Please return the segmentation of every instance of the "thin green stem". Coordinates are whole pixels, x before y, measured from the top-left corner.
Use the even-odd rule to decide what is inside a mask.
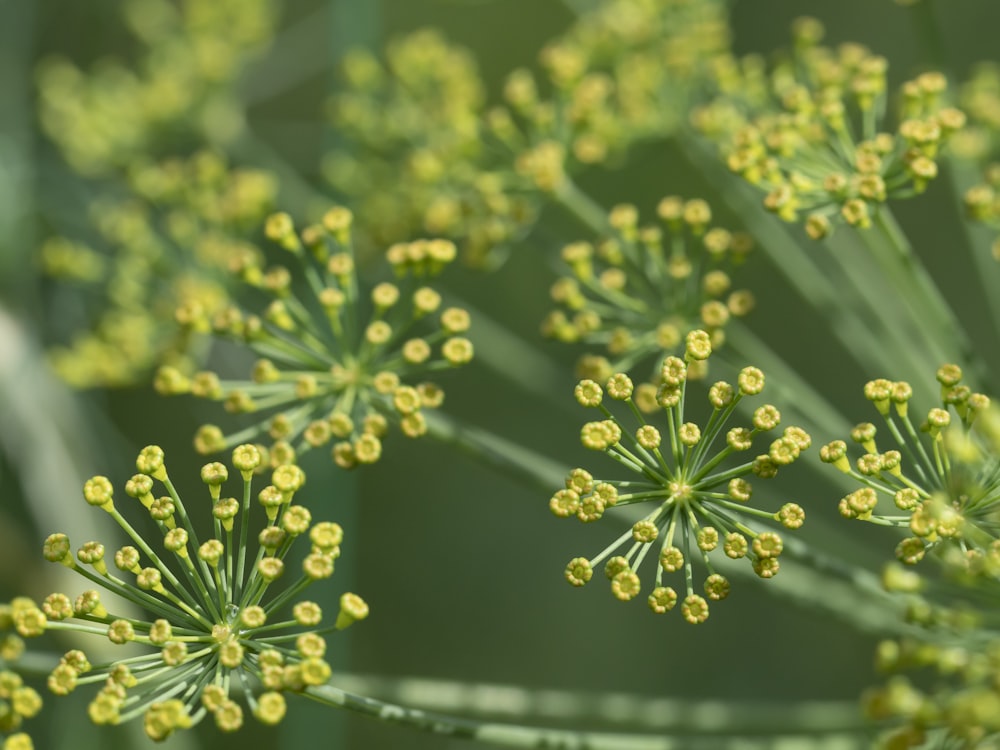
[[[251,489],[251,481],[244,481],[244,488],[243,499],[239,522],[240,522],[239,553],[235,578],[231,582],[231,586],[235,589],[229,603],[242,600],[245,579],[244,574],[246,561],[247,543],[249,525]]]
[[[856,701],[748,702],[711,702],[712,710],[706,712],[704,702],[617,692],[591,692],[555,689],[535,689],[517,685],[473,683],[418,677],[392,677],[338,673],[330,682],[339,688],[383,700],[402,703],[426,710],[460,713],[465,716],[504,717],[520,720],[584,721],[610,725],[625,725],[634,730],[681,731],[701,734],[779,732],[832,732],[862,729],[868,724],[860,715]]]
[[[544,352],[519,336],[467,301],[452,294],[450,300],[470,313],[473,323],[474,342],[476,346],[475,360],[520,388],[544,401],[548,404],[552,404],[552,394],[565,389],[568,379],[563,368]],[[573,401],[559,399],[557,403],[565,411],[573,410]]]
[[[1000,294],[995,293],[1000,283],[1000,263],[992,254],[991,245],[996,232],[983,225],[975,224],[966,218],[961,223],[966,247],[973,263],[976,278],[989,314],[994,346],[987,347],[987,351],[998,351],[996,344],[1000,344]],[[963,195],[964,191],[963,186],[968,187],[977,183],[980,179],[971,164],[955,159],[951,159],[945,172],[945,178],[951,190],[953,203],[958,213],[964,213]],[[994,356],[993,363],[998,361]]]
[[[874,322],[861,316],[856,305],[845,304],[844,290],[831,281],[830,275],[813,259],[811,251],[775,218],[762,211],[758,191],[727,172],[709,146],[692,133],[682,136],[681,151],[688,159],[713,185],[726,205],[738,215],[745,229],[758,239],[761,250],[769,256],[776,271],[786,278],[792,289],[828,322],[831,336],[866,369],[892,372],[898,368],[900,344],[890,337],[872,335]]]
[[[518,479],[530,487],[537,488],[548,494],[563,486],[568,467],[488,431],[461,423],[438,412],[428,410],[425,414],[429,435],[440,442],[457,448],[464,453],[508,476]]]
[[[717,737],[700,739],[688,736],[625,734],[583,732],[509,724],[482,722],[427,712],[352,693],[330,685],[306,688],[304,695],[325,705],[344,708],[358,713],[418,730],[451,737],[468,739],[499,747],[542,748],[549,750],[680,750],[684,748],[713,747],[721,748],[734,747],[746,743],[745,737]],[[801,734],[795,747],[805,750],[819,746],[818,742],[830,742],[829,734],[815,739]],[[851,733],[840,736],[846,747],[861,746],[861,738]],[[790,733],[781,738],[787,743]]]
[[[574,182],[567,176],[553,193],[554,200],[597,235],[608,234],[610,227],[606,211]]]
[[[915,254],[908,240],[897,223],[888,207],[883,206],[875,213],[874,224],[878,232],[862,231],[860,235],[877,260],[884,275],[894,286],[911,311],[926,335],[926,343],[936,351],[940,350],[951,360],[964,365],[972,365],[981,376],[983,371],[982,363],[965,334],[962,325],[921,261]]]

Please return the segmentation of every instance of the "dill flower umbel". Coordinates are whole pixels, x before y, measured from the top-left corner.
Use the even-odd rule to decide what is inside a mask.
[[[235,258],[259,253],[245,240],[271,209],[277,186],[274,177],[260,170],[229,165],[221,154],[201,150],[186,159],[170,158],[155,162],[136,159],[125,177],[129,195],[122,199],[96,199],[89,213],[98,240],[85,243],[58,236],[48,238],[39,251],[44,270],[55,282],[51,320],[52,337],[64,342],[51,347],[48,354],[53,368],[67,382],[77,387],[130,385],[147,378],[156,365],[167,361],[189,372],[204,338],[191,320],[216,313],[226,305],[230,283],[226,270]],[[81,331],[79,309],[88,325]]]
[[[32,750],[33,745],[30,735],[23,731],[23,721],[37,715],[42,707],[42,698],[34,688],[26,684],[17,670],[17,662],[25,650],[25,642],[14,630],[17,615],[20,611],[38,608],[33,601],[25,597],[17,597],[8,603],[0,604],[0,733],[2,750]]]
[[[83,71],[70,61],[60,58],[45,59],[37,72],[40,106],[40,121],[47,135],[55,142],[76,172],[99,176],[130,165],[135,159],[163,153],[163,146],[187,139],[221,148],[234,139],[243,127],[243,114],[233,87],[249,61],[268,45],[275,31],[276,16],[274,0],[222,0],[210,3],[172,3],[161,0],[132,0],[122,4],[127,29],[135,36],[140,53],[137,60],[127,61],[104,59],[90,71]]]
[[[687,0],[613,0],[596,4],[582,13],[563,35],[544,47],[538,58],[546,80],[539,83],[528,69],[518,69],[508,76],[504,92],[508,111],[495,111],[490,114],[499,135],[509,131],[509,122],[516,122],[521,135],[517,151],[527,153],[525,146],[534,143],[559,143],[569,165],[605,164],[621,158],[637,142],[649,137],[662,138],[680,126],[695,93],[707,82],[710,60],[728,48],[729,28],[725,5],[714,0],[691,2]]]
[[[95,476],[84,485],[85,501],[107,512],[129,537],[129,543],[113,551],[97,541],[87,541],[73,554],[69,537],[59,532],[44,540],[44,556],[77,572],[93,586],[74,597],[54,592],[41,603],[16,610],[12,616],[20,636],[29,637],[61,629],[108,640],[127,649],[129,655],[105,664],[91,664],[83,650],[70,650],[48,676],[49,690],[61,696],[87,684],[100,687],[87,709],[94,724],[116,724],[142,716],[146,733],[154,740],[163,740],[176,730],[191,727],[211,714],[220,730],[233,732],[243,724],[242,699],[257,720],[271,725],[282,720],[286,710],[284,694],[327,682],[331,667],[324,661],[325,635],[366,617],[367,605],[355,594],[344,594],[335,624],[321,626],[323,614],[316,603],[298,598],[311,585],[332,575],[343,534],[337,523],[313,522],[309,511],[292,500],[306,480],[298,466],[283,466],[273,472],[272,482],[256,495],[264,513],[252,510],[252,477],[263,461],[256,447],[244,445],[233,450],[232,465],[243,478],[242,498],[222,497],[229,470],[221,463],[206,464],[201,472],[212,502],[211,534],[201,543],[191,516],[167,474],[160,447],[147,446],[135,461],[139,472],[124,485],[127,495],[146,510],[157,533],[144,534],[124,517],[116,505],[110,480]],[[117,616],[101,601],[100,588],[135,603],[150,613],[144,619]],[[297,575],[285,570],[288,553],[300,537],[312,546]],[[249,532],[259,526],[255,552]],[[158,482],[168,494],[153,497]],[[278,582],[284,573],[291,581]]]
[[[531,230],[546,199],[565,189],[567,174],[589,165],[607,163],[622,156],[638,139],[661,136],[678,126],[692,91],[706,78],[710,58],[727,46],[728,34],[724,5],[714,0],[694,3],[674,0],[614,0],[582,14],[563,37],[546,46],[539,55],[544,81],[524,67],[510,72],[503,85],[503,104],[489,108],[473,55],[428,28],[391,41],[382,60],[362,49],[345,56],[343,89],[332,97],[329,109],[332,122],[350,143],[324,160],[324,175],[337,189],[353,199],[364,227],[371,227],[375,244],[391,243],[422,232],[455,239],[469,264],[488,267],[500,262],[513,244]]]
[[[772,440],[766,452],[733,466],[728,458],[750,450],[756,437],[778,429],[781,413],[768,403],[754,410],[751,425],[725,428],[741,400],[762,393],[765,378],[759,369],[747,366],[740,372],[736,387],[721,380],[710,387],[708,397],[712,412],[703,428],[684,420],[690,364],[708,359],[711,352],[710,336],[705,330],[688,333],[684,358],[668,356],[662,364],[659,387],[634,385],[625,373],[614,374],[603,388],[593,380],[582,380],[574,391],[579,404],[600,410],[605,418],[585,424],[580,435],[584,447],[605,453],[639,478],[619,481],[578,467],[568,474],[565,487],[552,496],[549,507],[557,517],[575,516],[583,522],[597,521],[612,507],[648,503],[655,507],[593,558],[577,557],[570,561],[564,575],[573,586],[584,586],[592,577],[594,568],[603,562],[614,596],[624,602],[633,599],[643,590],[638,571],[650,551],[657,547],[659,562],[648,604],[655,613],[667,612],[679,602],[675,588],[663,585],[663,574],[683,572],[685,596],[680,606],[685,619],[692,623],[704,622],[709,613],[708,600],[722,600],[729,594],[730,582],[716,571],[709,554],[720,548],[729,559],[750,558],[756,575],[768,579],[778,572],[783,543],[777,531],[753,528],[747,518],[763,518],[792,530],[801,527],[805,516],[802,507],[790,502],[773,512],[748,505],[754,488],[747,478],[772,479],[781,467],[793,463],[812,441],[804,430],[790,425]],[[643,418],[640,404],[650,402],[666,416],[666,434]],[[638,427],[631,429],[605,405],[605,397],[626,405]],[[700,558],[709,574],[701,586],[705,596],[695,592],[694,558]]]
[[[488,159],[484,141],[484,89],[472,53],[448,41],[436,30],[424,29],[391,41],[382,60],[363,48],[346,54],[342,67],[343,88],[331,98],[328,109],[333,124],[349,143],[348,147],[329,153],[322,164],[325,178],[356,205],[360,222],[359,241],[376,247],[399,242],[420,233],[452,238],[461,244],[464,257],[477,265],[519,236],[534,221],[535,211],[528,200],[508,190],[509,177]]]
[[[852,464],[846,441],[836,440],[821,448],[821,459],[857,480],[861,487],[841,499],[839,506],[842,516],[908,530],[910,535],[898,543],[895,552],[898,561],[914,565],[932,551],[939,553],[943,562],[957,570],[994,576],[1000,573],[1000,465],[996,429],[988,418],[989,398],[961,383],[962,371],[957,365],[944,365],[936,372],[940,388],[940,403],[922,415],[916,425],[911,417],[912,387],[906,382],[881,379],[868,382],[863,391],[879,412],[885,431],[868,422],[856,425],[849,437],[865,451]]]
[[[397,282],[384,281],[368,288],[359,281],[351,238],[352,214],[340,206],[325,213],[322,223],[306,227],[298,235],[288,214],[273,214],[267,221],[266,234],[285,249],[295,265],[261,268],[253,260],[234,269],[243,281],[269,302],[258,316],[231,305],[209,319],[206,315],[197,322],[259,355],[248,380],[225,380],[205,370],[188,379],[171,366],[159,370],[156,387],[165,394],[187,393],[222,402],[229,412],[253,415],[254,424],[228,435],[215,425],[203,425],[196,437],[196,447],[203,454],[223,450],[266,433],[273,441],[270,452],[272,466],[289,462],[302,451],[332,443],[333,460],[345,469],[378,461],[389,426],[394,424],[408,437],[419,437],[427,431],[422,409],[439,407],[445,395],[437,385],[417,379],[432,371],[462,366],[471,360],[474,348],[465,335],[471,325],[467,311],[456,307],[443,308],[441,295],[423,283],[455,259],[456,246],[447,240],[423,240],[393,245],[384,255]],[[302,278],[305,291],[300,295],[297,276]]]
[[[960,636],[938,643],[910,638],[881,641],[876,650],[876,665],[880,671],[889,675],[884,684],[866,691],[861,698],[865,712],[872,720],[894,724],[894,728],[884,733],[876,746],[886,748],[927,747],[992,747],[1000,737],[1000,696],[997,692],[997,682],[1000,678],[1000,641],[993,632],[986,635],[971,630],[954,611],[934,609],[933,618]],[[912,678],[906,673],[917,672],[934,676],[932,681]]]
[[[753,308],[753,296],[748,290],[732,290],[730,267],[741,262],[752,245],[749,237],[711,226],[711,209],[705,201],[668,196],[660,202],[657,210],[663,226],[639,226],[637,209],[628,203],[614,207],[608,217],[613,234],[595,245],[581,241],[564,246],[561,257],[569,272],[553,285],[550,296],[561,306],[543,322],[542,333],[563,341],[602,345],[609,359],[596,360],[591,356],[584,360],[581,375],[594,376],[603,381],[614,372],[629,370],[650,357],[678,353],[688,332],[699,329],[708,331],[716,348],[723,343],[725,325],[731,316],[743,316]],[[652,368],[659,370],[659,360]]]
[[[887,116],[887,60],[858,44],[843,44],[833,50],[819,44],[825,30],[817,20],[803,17],[793,25],[794,49],[768,71],[759,58],[753,56],[740,60],[720,56],[716,74],[719,97],[692,115],[697,129],[719,143],[728,168],[765,192],[764,207],[788,222],[804,219],[806,231],[816,239],[827,236],[837,221],[866,229],[880,205],[889,199],[918,195],[937,174],[940,151],[954,133],[966,124],[963,112],[947,105],[947,79],[937,71],[924,73],[900,87],[900,116],[891,131]]]

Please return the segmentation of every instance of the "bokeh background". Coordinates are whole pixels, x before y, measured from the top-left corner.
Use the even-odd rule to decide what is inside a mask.
[[[377,466],[347,475],[332,468],[324,452],[306,458],[308,504],[345,525],[348,535],[334,586],[362,593],[373,609],[371,618],[332,640],[335,672],[392,677],[403,676],[694,699],[791,701],[805,698],[854,700],[875,678],[871,665],[875,636],[860,634],[825,613],[797,607],[768,592],[769,584],[740,579],[704,626],[690,627],[679,616],[652,617],[639,602],[624,606],[595,587],[575,591],[561,579],[566,559],[604,546],[607,528],[562,525],[548,513],[547,498],[431,440],[408,441],[395,435]],[[43,595],[57,585],[38,551],[49,532],[63,529],[82,540],[95,523],[79,496],[83,479],[98,472],[124,482],[137,449],[153,441],[165,447],[174,477],[196,493],[198,459],[190,442],[205,405],[191,400],[162,400],[148,387],[72,392],[51,375],[43,353],[58,325],[61,288],[41,279],[36,248],[86,204],[64,200],[87,190],[39,128],[33,70],[55,52],[85,68],[107,56],[127,59],[136,52],[117,1],[0,0],[0,596]],[[567,27],[573,16],[561,0],[282,0],[276,44],[240,77],[250,129],[305,181],[321,188],[321,156],[337,138],[322,117],[324,100],[337,86],[336,61],[351,44],[378,48],[394,36],[430,25],[473,51],[492,99],[497,99],[504,74],[518,66],[537,67],[537,50]],[[480,364],[446,377],[447,411],[569,465],[588,460],[576,439],[583,417],[572,409],[572,364],[578,352],[542,341],[537,328],[549,305],[554,238],[575,239],[582,233],[554,209],[542,217],[548,231],[530,236],[502,268],[488,275],[457,269],[441,282],[525,339],[546,348],[562,369],[537,374],[551,395],[544,399],[517,389]],[[814,14],[827,25],[829,42],[857,41],[890,58],[895,83],[920,70],[924,60],[906,9],[886,0],[746,0],[732,4],[735,47],[764,54],[786,43],[789,22],[801,14]],[[862,373],[821,330],[760,254],[741,271],[740,281],[762,301],[750,324],[765,336],[785,338],[792,363],[835,400],[852,421],[868,417],[859,384],[882,373]],[[167,747],[258,748],[280,747],[462,749],[473,745],[293,701],[283,726],[222,736],[209,726],[168,740]],[[628,200],[649,212],[665,194],[712,197],[712,187],[665,140],[646,143],[619,168],[586,172],[579,180],[605,206]],[[900,219],[976,340],[983,300],[963,293],[972,271],[950,252],[959,214],[946,191],[935,185],[926,195],[899,208]],[[790,494],[811,516],[801,538],[874,567],[890,553],[884,539],[835,519],[836,491],[801,471]],[[44,715],[30,726],[37,748],[121,748],[151,745],[137,726],[98,730],[85,717],[86,694],[63,699],[48,697]],[[988,0],[940,1],[938,15],[953,70],[961,74],[977,61],[995,57],[1000,5]],[[215,352],[216,367],[245,368],[237,352]],[[279,207],[297,213],[296,193],[291,189],[279,195]],[[44,645],[54,654],[71,646],[50,641]],[[720,210],[724,225],[737,225]]]

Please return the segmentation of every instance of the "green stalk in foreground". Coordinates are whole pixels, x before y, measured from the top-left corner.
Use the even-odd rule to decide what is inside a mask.
[[[547,750],[685,750],[699,748],[733,749],[794,747],[800,750],[827,748],[836,741],[838,748],[866,747],[865,737],[858,733],[847,731],[823,734],[815,737],[805,734],[788,733],[749,739],[745,736],[721,736],[701,738],[684,735],[651,735],[616,733],[582,732],[511,724],[480,722],[430,713],[354,694],[330,685],[307,688],[304,695],[323,704],[343,708],[381,720],[396,723],[416,730],[471,740],[499,747],[528,748],[543,748]]]

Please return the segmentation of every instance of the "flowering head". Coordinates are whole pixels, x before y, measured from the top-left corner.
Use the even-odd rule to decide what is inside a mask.
[[[709,60],[729,47],[729,26],[723,6],[714,2],[649,2],[645,0],[612,0],[594,5],[579,15],[564,35],[544,47],[538,58],[547,80],[540,87],[526,69],[517,70],[508,77],[504,91],[506,118],[494,111],[494,121],[519,124],[519,138],[513,143],[526,144],[547,140],[561,143],[569,165],[606,164],[622,157],[630,146],[648,137],[661,138],[682,123],[682,113],[688,110],[693,92],[707,79]],[[539,90],[551,90],[550,98],[541,97]]]
[[[970,78],[961,89],[960,102],[969,119],[969,125],[955,137],[951,152],[960,158],[972,162],[978,169],[981,178],[978,183],[968,188],[964,196],[966,212],[971,220],[985,224],[995,230],[1000,230],[1000,67],[994,63],[983,63],[975,67]],[[996,239],[992,247],[994,258],[1000,259],[1000,239]]]
[[[222,731],[234,731],[242,726],[245,704],[259,722],[276,724],[285,714],[285,694],[327,682],[331,667],[324,661],[325,635],[367,616],[367,605],[355,594],[344,594],[336,621],[325,625],[319,605],[300,597],[307,587],[332,575],[343,534],[337,523],[313,521],[308,509],[292,501],[306,479],[298,467],[285,465],[272,472],[272,483],[253,497],[251,477],[263,460],[252,445],[235,449],[232,466],[242,475],[241,499],[222,497],[228,473],[224,464],[207,464],[201,474],[210,491],[210,535],[202,541],[163,464],[163,452],[153,445],[144,449],[136,463],[140,473],[127,482],[125,506],[137,500],[158,530],[155,540],[141,534],[118,509],[109,480],[99,476],[89,481],[84,491],[87,502],[108,512],[128,537],[127,543],[115,551],[97,542],[87,542],[73,554],[69,538],[60,532],[47,537],[43,556],[77,571],[90,587],[75,597],[53,592],[40,606],[29,603],[11,615],[20,636],[36,636],[47,630],[65,630],[131,647],[127,658],[93,665],[82,650],[69,651],[49,675],[48,688],[60,696],[86,684],[99,687],[87,710],[94,724],[116,724],[141,716],[147,735],[159,741],[210,716]],[[102,590],[130,600],[149,614],[141,618],[118,616],[100,600]],[[311,548],[298,572],[285,569],[290,548],[307,545]],[[154,500],[152,491],[158,483],[167,494]],[[258,529],[256,546],[251,540],[251,530]]]
[[[868,690],[862,695],[862,707],[868,718],[879,723],[891,722],[891,729],[882,736],[882,747],[989,747],[1000,729],[996,712],[997,704],[996,685],[1000,675],[1000,641],[992,629],[977,629],[982,623],[977,613],[969,609],[955,609],[933,605],[917,596],[906,613],[910,622],[920,628],[919,635],[880,641],[876,649],[875,666],[886,678],[882,685]],[[921,577],[908,570],[910,576]]]
[[[824,29],[815,19],[798,19],[793,29],[795,44],[791,52],[767,72],[756,57],[740,61],[720,57],[715,75],[720,97],[694,114],[696,128],[720,143],[728,168],[765,192],[764,207],[788,222],[804,219],[806,232],[816,240],[829,234],[836,222],[867,229],[880,205],[890,198],[904,198],[922,192],[937,175],[940,150],[965,124],[965,114],[946,105],[947,81],[941,73],[927,72],[904,84],[900,90],[901,110],[892,131],[886,117],[888,61],[858,44],[844,44],[833,50],[819,44]]]
[[[566,570],[567,581],[579,587],[591,580],[594,568],[603,562],[615,597],[626,602],[642,592],[638,570],[651,550],[659,551],[654,586],[646,601],[654,612],[664,613],[679,603],[677,590],[664,584],[663,574],[683,573],[685,584],[681,608],[685,619],[696,624],[708,618],[708,602],[724,599],[729,593],[729,580],[716,572],[709,554],[720,550],[732,560],[748,556],[757,575],[768,579],[777,573],[783,545],[779,532],[752,526],[750,519],[765,518],[791,530],[802,526],[805,511],[791,502],[772,512],[749,505],[753,487],[749,478],[772,479],[781,467],[793,463],[812,442],[803,429],[791,426],[778,433],[780,414],[772,404],[757,407],[748,426],[727,426],[742,399],[759,395],[764,388],[764,375],[755,367],[743,368],[735,386],[720,380],[709,388],[708,399],[713,411],[704,426],[684,420],[691,364],[708,359],[711,352],[710,336],[704,331],[694,331],[687,336],[684,358],[669,356],[663,361],[658,387],[647,384],[636,387],[625,373],[614,374],[603,388],[592,380],[582,380],[575,390],[579,404],[600,411],[604,418],[585,424],[580,434],[584,447],[604,453],[638,477],[621,481],[577,467],[567,476],[565,486],[552,496],[549,507],[557,517],[575,516],[584,523],[599,520],[610,508],[647,503],[652,508],[596,557],[572,559]],[[740,461],[735,454],[745,454],[764,433],[770,433],[770,443],[765,453]],[[666,430],[646,421],[639,407],[643,402],[665,416]],[[709,572],[698,594],[694,588],[694,560],[699,559]],[[620,419],[611,408],[617,400],[629,409],[631,420]]]
[[[679,123],[693,87],[705,78],[708,60],[728,44],[728,29],[723,8],[717,3],[652,3],[641,0],[615,0],[583,13],[567,33],[541,51],[539,60],[546,79],[541,85],[527,68],[513,71],[504,82],[502,106],[486,108],[483,86],[470,54],[426,29],[390,43],[384,64],[362,50],[347,55],[344,66],[345,90],[333,98],[330,108],[335,126],[351,140],[351,148],[328,155],[323,172],[338,190],[354,198],[365,226],[378,227],[375,243],[391,243],[420,232],[453,238],[461,244],[464,258],[476,266],[494,266],[535,223],[545,195],[557,195],[566,187],[568,174],[584,166],[610,162],[642,138],[659,137]]]
[[[201,427],[195,441],[199,452],[210,453],[265,435],[273,441],[269,454],[272,465],[291,463],[303,450],[332,444],[332,459],[345,469],[378,461],[389,426],[394,424],[408,437],[418,437],[427,430],[422,409],[440,406],[444,393],[435,384],[418,380],[424,373],[468,364],[474,351],[466,335],[471,323],[467,311],[456,307],[444,307],[441,296],[425,283],[455,259],[455,244],[445,240],[423,240],[392,245],[384,257],[396,280],[363,286],[356,268],[351,238],[352,214],[337,206],[326,213],[322,222],[297,233],[288,214],[274,214],[266,224],[267,236],[287,250],[293,266],[277,265],[267,269],[251,263],[236,269],[246,283],[267,302],[257,315],[231,305],[212,320],[215,334],[246,347],[259,357],[246,380],[226,380],[211,372],[201,372],[186,380],[170,367],[162,369],[158,378],[163,393],[184,393],[222,402],[228,412],[252,415],[253,424],[228,436],[213,424]],[[296,273],[302,277],[300,294]]]
[[[333,96],[328,107],[332,122],[349,143],[349,147],[329,153],[323,161],[323,175],[340,192],[350,197],[358,210],[362,247],[390,245],[420,234],[449,237],[461,243],[464,258],[477,266],[491,261],[533,222],[537,211],[530,200],[509,190],[510,175],[490,159],[491,149],[484,148],[484,90],[472,53],[448,41],[436,30],[423,29],[390,42],[383,62],[362,48],[347,53],[342,64],[343,88]]]
[[[4,750],[32,750],[33,745],[30,735],[23,731],[23,722],[36,716],[42,708],[42,698],[34,688],[26,684],[17,670],[17,661],[26,650],[24,640],[17,631],[19,613],[38,610],[36,603],[25,597],[17,597],[8,603],[0,604],[0,736]]]
[[[229,277],[226,270],[235,259],[258,253],[243,239],[270,209],[277,186],[272,176],[258,169],[231,167],[220,155],[205,150],[185,159],[168,159],[158,162],[137,162],[127,176],[128,198],[96,201],[90,218],[100,242],[93,247],[58,236],[45,241],[40,251],[44,271],[78,294],[90,326],[85,332],[74,329],[52,331],[55,337],[68,342],[50,348],[49,358],[58,375],[77,387],[126,385],[148,377],[150,369],[166,360],[185,372],[190,370],[190,354],[208,329],[207,321],[224,308],[228,298]]]
[[[908,530],[910,535],[896,546],[896,558],[905,564],[916,564],[930,551],[940,552],[945,563],[957,570],[995,576],[1000,570],[1000,493],[997,488],[1000,477],[1000,458],[989,398],[961,384],[962,372],[956,365],[945,365],[936,372],[940,388],[940,404],[914,417],[909,383],[879,379],[865,385],[865,394],[879,413],[880,426],[866,422],[856,426],[849,437],[864,452],[851,463],[846,441],[837,440],[821,448],[821,458],[858,481],[861,486],[840,500],[839,509],[843,516]]]
[[[41,125],[75,171],[87,175],[100,175],[129,168],[141,158],[192,140],[218,147],[228,145],[240,132],[244,118],[233,88],[247,65],[271,40],[277,23],[273,0],[224,0],[205,6],[197,4],[170,6],[131,5],[125,15],[127,27],[135,38],[138,60],[103,59],[89,71],[83,71],[69,60],[52,57],[43,61],[37,71]]]
[[[562,258],[568,272],[552,286],[551,295],[560,308],[549,315],[543,324],[543,333],[559,340],[603,345],[606,355],[599,381],[616,371],[624,371],[653,356],[680,352],[688,332],[701,329],[709,333],[716,347],[724,341],[724,326],[732,316],[743,316],[753,308],[753,295],[747,290],[732,290],[730,267],[742,261],[752,244],[748,236],[711,226],[711,211],[706,201],[667,197],[661,201],[657,210],[663,226],[639,226],[636,207],[624,204],[613,208],[608,219],[614,234],[596,244],[577,242],[563,247]],[[594,370],[584,362],[580,370]]]

